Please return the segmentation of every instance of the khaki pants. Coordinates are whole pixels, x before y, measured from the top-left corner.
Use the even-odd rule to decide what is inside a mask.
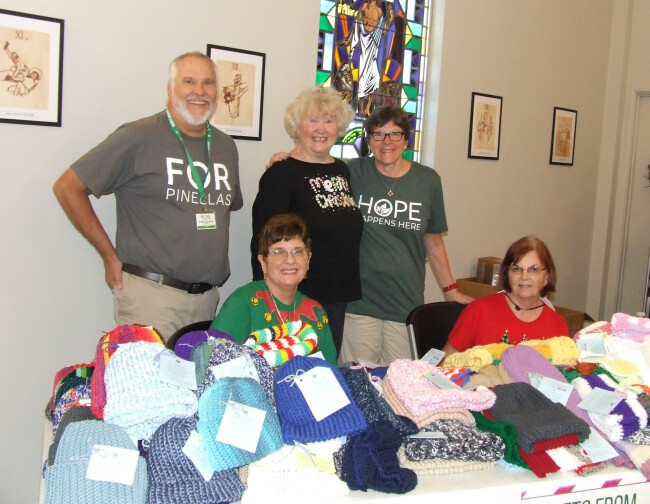
[[[192,294],[149,280],[127,273],[122,271],[123,286],[121,290],[113,289],[114,317],[117,324],[138,324],[154,327],[166,341],[178,329],[194,322],[214,319],[219,298],[219,291],[218,287],[201,294]]]
[[[376,318],[348,313],[345,318],[343,341],[339,360],[341,364],[351,361],[362,361],[376,364],[387,365],[395,360],[403,358],[411,359],[411,353],[407,328],[405,324]]]

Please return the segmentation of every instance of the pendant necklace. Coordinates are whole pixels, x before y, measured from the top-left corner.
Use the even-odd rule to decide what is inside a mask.
[[[277,313],[277,316],[281,324],[286,322],[288,321],[292,321],[289,316],[288,314],[285,319],[286,320],[282,320],[282,318],[281,313],[275,300],[275,298],[269,289],[269,291],[271,297]],[[295,319],[295,298],[294,296],[293,307],[293,319]]]
[[[393,186],[388,186],[384,181],[381,174],[380,175],[380,181],[388,191],[387,194],[392,197],[394,194],[393,190],[400,179],[399,177],[395,178],[395,180],[392,185]]]
[[[523,308],[518,305],[509,297],[507,293],[505,294],[508,299],[514,306],[517,312],[518,311],[532,311],[544,306],[545,303],[542,302],[542,304],[536,306],[531,308]]]

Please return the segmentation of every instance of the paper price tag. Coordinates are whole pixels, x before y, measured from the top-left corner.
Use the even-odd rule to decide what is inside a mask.
[[[302,374],[295,378],[296,383],[303,395],[315,419],[319,421],[348,405],[350,401],[334,375],[330,368],[316,367]]]
[[[239,403],[233,401],[229,401],[226,406],[224,414],[216,436],[216,440],[236,447],[252,453],[256,452],[259,439],[265,419],[266,411]]]
[[[182,449],[182,451],[190,460],[201,474],[205,481],[210,481],[214,472],[210,464],[208,456],[202,441],[201,435],[196,430],[192,430],[187,440]]]
[[[317,358],[321,358],[319,359],[325,360],[324,356],[321,351],[317,351],[317,352],[311,354],[307,357]]]
[[[229,377],[236,378],[251,378],[259,382],[259,375],[251,358],[247,355],[243,355],[229,361],[209,368],[214,377],[215,381],[221,378]]]
[[[335,474],[335,467],[332,453],[328,455],[315,453],[297,445],[294,449],[294,454],[297,465],[312,469],[316,469],[321,472],[331,474]]]
[[[549,400],[566,406],[571,393],[574,387],[571,384],[563,382],[535,373],[526,373],[529,377],[531,385],[532,386],[544,394]]]
[[[614,391],[610,391],[599,388],[594,388],[589,394],[585,396],[577,406],[588,411],[604,415],[608,415],[618,404],[623,398],[618,397]]]
[[[599,340],[591,339],[593,340],[585,339],[579,339],[577,343],[577,347],[580,352],[584,352],[583,351],[599,355],[604,355],[607,353],[606,350],[605,345],[603,340]]]
[[[428,351],[425,354],[420,360],[426,361],[435,366],[439,364],[442,361],[446,354],[441,350],[433,348]]]
[[[165,382],[183,388],[193,390],[197,390],[195,363],[192,361],[188,361],[177,356],[172,351],[165,351],[160,356],[160,379]]]
[[[131,486],[133,483],[139,455],[139,451],[128,449],[103,445],[93,445],[92,451],[86,473],[86,478],[91,480],[118,483]]]
[[[423,376],[430,381],[435,385],[441,389],[453,389],[460,390],[461,388],[459,387],[444,376],[433,373],[428,373]]]
[[[438,439],[445,440],[449,438],[442,432],[440,431],[428,432],[430,431],[420,431],[420,432],[410,435],[409,438],[418,439]]]
[[[579,444],[587,453],[592,462],[597,463],[616,457],[618,454],[608,441],[601,436],[591,427],[589,437],[583,442]]]

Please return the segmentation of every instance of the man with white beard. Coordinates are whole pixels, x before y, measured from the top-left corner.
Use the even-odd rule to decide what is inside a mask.
[[[232,139],[209,123],[217,104],[216,64],[201,52],[190,52],[177,57],[170,63],[167,108],[155,115],[122,125],[102,142],[72,164],[54,184],[54,193],[65,212],[77,229],[95,248],[103,259],[106,282],[113,293],[115,323],[151,325],[166,339],[177,329],[195,321],[213,319],[219,299],[219,288],[230,275],[228,252],[230,212],[242,208],[243,202],[240,186],[237,149]],[[116,198],[117,224],[115,246],[97,217],[90,200],[90,193],[97,197],[112,193]]]

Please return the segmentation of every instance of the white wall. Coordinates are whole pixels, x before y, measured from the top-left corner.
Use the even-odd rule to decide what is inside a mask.
[[[36,502],[41,456],[42,413],[55,371],[66,365],[89,360],[102,331],[113,329],[110,294],[103,281],[100,258],[69,224],[50,191],[55,178],[73,161],[123,122],[163,109],[168,61],[186,50],[204,50],[207,43],[243,48],[267,53],[263,142],[238,141],[246,207],[234,215],[231,231],[232,276],[221,291],[224,297],[249,278],[250,209],[259,176],[270,153],[292,145],[280,125],[285,105],[304,87],[313,83],[319,0],[225,0],[187,4],[162,0],[157,2],[5,0],[3,8],[65,19],[63,122],[61,129],[0,123],[3,183],[0,187],[0,247],[2,315],[0,325],[0,428],[4,442],[0,466],[1,502]],[[628,1],[498,0],[448,0],[444,6],[444,31],[430,54],[439,54],[440,83],[431,97],[432,120],[437,120],[436,135],[426,134],[424,161],[433,161],[443,180],[450,231],[446,240],[454,274],[459,277],[473,275],[477,256],[502,254],[509,243],[523,234],[536,233],[549,243],[561,274],[557,303],[578,309],[586,307],[594,214],[603,186],[594,187],[598,176],[613,5],[624,14]],[[504,96],[501,154],[498,161],[469,160],[466,154],[471,91]],[[579,110],[574,167],[550,166],[548,160],[553,106]],[[101,198],[95,207],[110,232],[115,228],[113,199]],[[440,294],[429,278],[426,299],[440,299]]]

